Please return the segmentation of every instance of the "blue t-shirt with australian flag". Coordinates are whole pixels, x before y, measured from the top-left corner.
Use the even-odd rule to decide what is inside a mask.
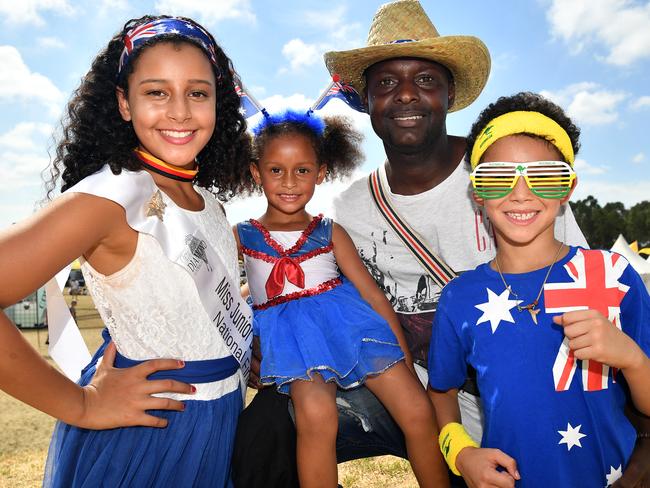
[[[549,268],[521,274],[504,274],[503,278],[486,263],[460,276],[444,287],[435,318],[429,356],[429,381],[432,388],[442,390],[460,387],[466,379],[467,363],[475,368],[484,411],[485,425],[481,446],[500,449],[516,459],[521,477],[517,487],[606,487],[620,477],[634,448],[636,432],[624,414],[626,398],[623,374],[608,366],[594,361],[578,361],[567,346],[562,327],[552,322],[552,316],[573,310],[596,309],[634,340],[646,354],[650,354],[650,298],[641,278],[621,255],[609,252],[572,247],[567,255],[553,266],[540,296],[537,313],[517,309],[535,301]]]

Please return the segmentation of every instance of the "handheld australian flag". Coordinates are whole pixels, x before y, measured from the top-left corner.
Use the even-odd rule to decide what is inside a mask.
[[[233,72],[233,80],[236,92],[240,99],[240,111],[246,119],[250,118],[257,113],[265,111],[259,103],[244,87],[238,74]]]
[[[325,91],[320,96],[312,106],[310,110],[320,110],[332,99],[337,98],[342,100],[353,109],[363,113],[367,113],[367,109],[361,99],[360,95],[356,89],[350,85],[340,80],[339,74],[334,74],[332,81]]]

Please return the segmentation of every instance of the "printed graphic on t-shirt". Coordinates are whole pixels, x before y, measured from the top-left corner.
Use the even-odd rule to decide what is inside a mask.
[[[370,234],[370,248],[358,248],[360,257],[375,281],[391,303],[404,330],[406,339],[414,359],[421,364],[426,365],[429,344],[434,313],[439,299],[441,289],[424,271],[419,275],[415,289],[412,291],[400,285],[391,272],[391,266],[380,265],[395,259],[388,248],[386,239],[388,230],[378,230]],[[382,263],[378,263],[378,256],[381,256]]]
[[[419,277],[414,291],[407,290],[396,281],[390,270],[390,266],[382,266],[382,263],[378,263],[379,255],[384,263],[395,259],[387,245],[386,236],[389,231],[385,230],[378,230],[370,234],[370,248],[358,248],[360,257],[375,281],[385,294],[397,313],[416,313],[428,311],[435,311],[441,289],[423,270]]]

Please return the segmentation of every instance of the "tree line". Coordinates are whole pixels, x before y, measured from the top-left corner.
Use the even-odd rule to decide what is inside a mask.
[[[589,196],[582,200],[570,201],[570,205],[579,226],[592,248],[610,249],[619,235],[622,234],[628,242],[638,241],[639,248],[650,247],[650,201],[642,201],[628,209],[620,202],[611,202],[601,206],[595,197]]]

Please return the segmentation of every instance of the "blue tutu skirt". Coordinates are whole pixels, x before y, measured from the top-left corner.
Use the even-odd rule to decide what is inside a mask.
[[[185,412],[155,410],[147,412],[168,419],[167,428],[137,427],[119,428],[107,430],[93,430],[83,429],[60,422],[56,424],[49,449],[43,487],[139,487],[231,487],[230,472],[231,457],[238,416],[242,408],[242,394],[238,389],[218,399],[205,401],[185,401]],[[99,354],[96,354],[91,363],[84,371],[79,383],[84,386],[92,379]]]
[[[328,382],[334,382],[343,389],[353,388],[363,383],[368,376],[379,374],[404,358],[403,353],[388,323],[364,300],[351,282],[344,279],[342,284],[321,294],[301,298],[260,310],[255,311],[256,334],[260,336],[262,354],[261,379],[264,384],[276,384],[280,392],[288,395],[291,381],[308,380],[317,372]]]

